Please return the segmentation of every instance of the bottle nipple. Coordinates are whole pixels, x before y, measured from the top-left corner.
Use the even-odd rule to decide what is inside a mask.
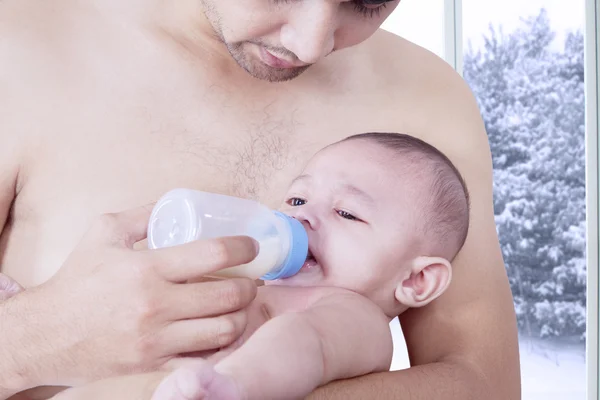
[[[260,279],[267,280],[274,280],[288,278],[298,273],[304,264],[308,254],[308,237],[305,229],[301,222],[294,218],[275,210],[275,214],[286,222],[290,232],[290,241],[288,254],[280,268],[265,275]]]

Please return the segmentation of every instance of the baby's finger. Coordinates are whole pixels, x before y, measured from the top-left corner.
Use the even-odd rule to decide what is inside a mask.
[[[5,291],[0,291],[0,302],[7,300],[15,295],[15,293],[13,293]]]
[[[164,379],[159,385],[153,395],[151,400],[201,400],[205,398],[206,393],[203,388],[202,382],[198,375],[198,369],[211,368],[210,366],[205,366],[201,363],[179,368]]]
[[[4,274],[0,274],[0,301],[4,301],[20,292],[24,290],[21,285],[19,285],[16,281]]]

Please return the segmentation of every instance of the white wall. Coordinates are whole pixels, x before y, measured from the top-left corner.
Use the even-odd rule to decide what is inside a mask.
[[[444,0],[402,0],[395,10],[382,25],[383,29],[403,37],[437,54],[438,56],[443,57],[444,45],[444,39],[443,35],[444,25]]]

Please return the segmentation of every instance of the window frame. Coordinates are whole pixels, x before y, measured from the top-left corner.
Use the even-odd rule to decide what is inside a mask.
[[[585,68],[584,66],[586,99],[586,188],[587,196],[586,206],[587,222],[587,244],[586,249],[588,266],[587,271],[587,335],[586,346],[588,399],[598,399],[599,389],[598,385],[599,379],[599,339],[598,335],[599,327],[599,299],[598,295],[599,281],[599,237],[598,233],[599,221],[599,169],[598,156],[600,152],[598,138],[600,130],[599,100],[600,86],[600,0],[586,0],[585,31]]]

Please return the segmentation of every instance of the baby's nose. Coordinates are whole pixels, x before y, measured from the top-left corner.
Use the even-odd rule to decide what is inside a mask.
[[[319,220],[315,213],[311,212],[309,208],[305,206],[295,208],[295,212],[292,215],[292,217],[300,221],[307,230],[317,230],[319,227]]]

